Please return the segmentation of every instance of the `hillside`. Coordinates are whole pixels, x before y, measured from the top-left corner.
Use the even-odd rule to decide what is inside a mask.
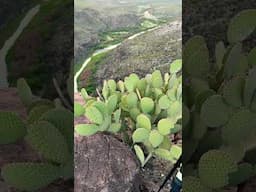
[[[116,16],[112,16],[106,15],[94,9],[87,8],[80,11],[75,11],[75,63],[80,63],[84,61],[84,60],[89,54],[94,47],[100,42],[101,38],[101,33],[108,31],[116,31],[121,30],[125,28],[133,28],[139,25],[140,21],[139,17],[134,14],[129,13]]]
[[[85,70],[80,77],[80,87],[94,87],[102,83],[103,80],[112,78],[114,79],[118,79],[122,78],[128,74],[134,72],[140,75],[143,75],[151,71],[155,68],[166,71],[169,65],[174,59],[181,58],[181,34],[181,21],[175,21],[164,25],[157,29],[146,33],[131,40],[127,40],[122,43],[122,45],[110,52],[104,55],[99,56],[100,58],[96,58]]]
[[[160,1],[152,0],[109,0],[105,1],[101,0],[75,0],[75,65],[75,69],[78,69],[81,65],[88,57],[92,52],[100,48],[102,48],[121,42],[128,37],[134,34],[156,26],[165,22],[176,20],[176,18],[180,16],[181,10],[181,0],[158,0]]]

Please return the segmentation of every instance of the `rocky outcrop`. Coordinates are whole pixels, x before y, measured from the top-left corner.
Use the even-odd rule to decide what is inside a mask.
[[[141,192],[138,189],[140,183],[139,178],[139,169],[138,162],[134,154],[127,145],[112,136],[103,134],[97,134],[89,137],[85,137],[79,136],[75,134],[75,140],[74,147],[75,151],[74,155],[75,169],[74,177],[75,175],[75,192]],[[75,124],[88,123],[87,119],[84,117],[75,118]],[[84,101],[80,95],[81,94],[75,94],[74,100],[79,103],[84,104]]]
[[[119,141],[112,136],[99,134],[89,137],[75,137],[75,191],[78,192],[121,192],[136,192],[136,186],[138,186],[139,182],[137,178],[139,171],[138,165],[135,157],[131,150],[123,143]]]

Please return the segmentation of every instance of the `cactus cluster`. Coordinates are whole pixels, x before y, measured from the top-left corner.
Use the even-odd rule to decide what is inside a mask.
[[[123,140],[130,144],[134,150],[143,167],[153,155],[162,158],[171,162],[175,162],[181,154],[181,146],[171,143],[171,136],[181,131],[182,101],[182,77],[181,72],[182,60],[175,60],[170,66],[170,72],[166,73],[163,76],[160,71],[156,70],[151,74],[146,75],[144,78],[139,78],[136,74],[132,74],[117,82],[113,80],[108,80],[104,81],[102,91],[97,91],[98,95],[94,97],[88,95],[85,89],[80,90],[85,102],[85,106],[75,102],[75,116],[85,116],[89,121],[89,123],[76,125],[75,129],[78,134],[85,136],[90,136],[99,132],[108,132],[123,136]]]
[[[229,44],[225,46],[223,42],[219,42],[216,46],[215,55],[215,61],[212,66],[209,61],[209,52],[203,37],[197,36],[190,39],[185,45],[183,57],[184,64],[183,69],[184,76],[183,85],[183,125],[183,171],[184,181],[183,185],[184,191],[220,191],[228,186],[236,186],[244,182],[251,177],[256,175],[256,116],[256,95],[256,48],[252,49],[249,53],[244,53],[242,43],[256,28],[256,9],[243,11],[233,18],[229,24],[227,36]]]
[[[23,120],[13,112],[0,112],[0,144],[9,144],[14,143],[20,140],[23,140],[37,152],[41,160],[36,162],[18,162],[5,164],[1,169],[1,174],[6,183],[15,188],[24,191],[35,191],[48,185],[59,178],[68,179],[73,178],[73,112],[64,107],[61,103],[59,99],[52,101],[35,96],[33,94],[25,79],[19,79],[17,83],[18,92],[21,99],[27,110],[27,119]]]

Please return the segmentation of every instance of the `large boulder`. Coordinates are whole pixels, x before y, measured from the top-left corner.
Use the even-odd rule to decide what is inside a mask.
[[[89,137],[84,137],[76,136],[75,139],[75,191],[78,192],[121,192],[133,192],[138,191],[137,189],[139,184],[138,179],[139,168],[136,159],[133,154],[129,147],[112,136],[108,135],[101,134],[97,134]]]

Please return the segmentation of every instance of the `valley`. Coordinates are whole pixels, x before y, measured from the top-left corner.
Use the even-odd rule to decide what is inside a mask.
[[[132,71],[139,70],[138,73],[144,73],[140,69],[144,68],[144,72],[151,70],[155,67],[164,65],[176,58],[181,58],[181,20],[180,16],[181,12],[181,5],[179,0],[168,0],[152,1],[148,0],[142,1],[119,1],[115,0],[106,2],[104,6],[100,4],[100,0],[92,1],[75,0],[75,57],[74,59],[76,76],[75,77],[75,91],[85,86],[89,91],[94,89],[97,84],[101,83],[103,78],[120,78]],[[94,54],[109,47],[111,49],[95,55]],[[111,75],[114,70],[119,75],[111,77]],[[129,65],[137,66],[131,70]],[[174,54],[168,54],[168,51],[176,53]],[[151,51],[154,55],[149,56]],[[107,68],[113,71],[104,70]],[[127,54],[125,59],[123,54]],[[121,73],[115,70],[123,71]],[[120,68],[121,65],[125,68]]]

